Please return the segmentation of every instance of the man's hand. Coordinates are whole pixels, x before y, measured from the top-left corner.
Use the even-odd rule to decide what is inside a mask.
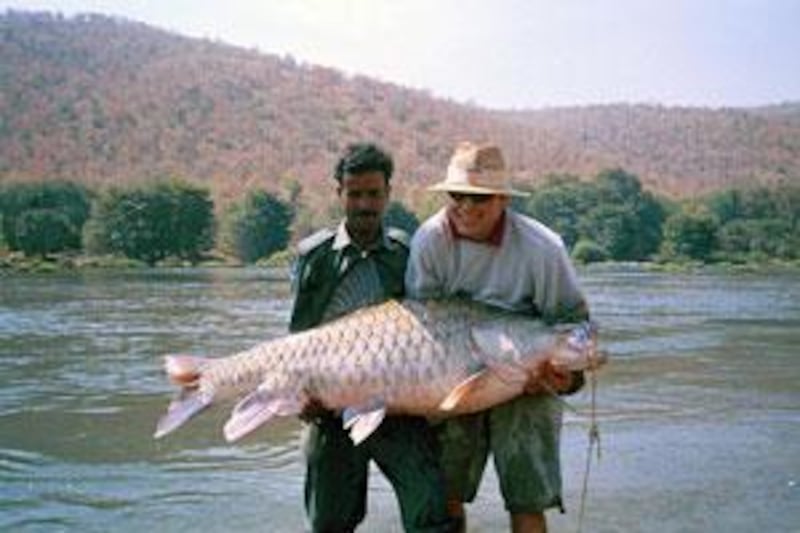
[[[561,393],[570,390],[573,384],[573,373],[567,369],[555,366],[548,360],[544,360],[530,376],[528,381],[525,386],[525,390],[526,394]]]

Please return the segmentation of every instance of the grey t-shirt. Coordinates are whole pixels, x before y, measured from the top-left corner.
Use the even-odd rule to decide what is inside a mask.
[[[497,246],[454,237],[447,218],[446,209],[442,209],[423,224],[413,236],[406,276],[406,291],[412,298],[434,298],[465,294],[476,300],[522,312],[528,312],[555,321],[586,311],[585,299],[580,289],[574,269],[560,237],[540,222],[508,209],[501,244]]]

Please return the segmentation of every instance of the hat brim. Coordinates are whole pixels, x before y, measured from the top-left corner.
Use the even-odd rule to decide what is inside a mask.
[[[428,191],[435,192],[451,192],[467,194],[498,195],[524,197],[530,196],[530,193],[511,189],[504,189],[484,187],[467,184],[456,184],[443,181],[427,188]]]

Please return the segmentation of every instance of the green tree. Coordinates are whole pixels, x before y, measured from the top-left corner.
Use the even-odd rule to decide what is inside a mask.
[[[633,203],[641,196],[642,192],[641,184],[638,178],[634,175],[627,172],[622,169],[617,168],[604,170],[599,173],[595,179],[595,183],[600,193],[600,199],[609,202]]]
[[[661,202],[649,192],[644,191],[638,178],[620,169],[601,171],[595,182],[598,204],[589,211],[588,221],[599,220],[601,225],[584,226],[582,233],[605,247],[614,260],[644,260],[656,253],[661,245],[663,224],[666,217],[665,210]]]
[[[732,220],[720,228],[718,234],[718,249],[727,257],[732,259],[773,257],[785,259],[796,259],[800,245],[800,241],[796,229],[792,228],[791,221],[777,218],[769,218],[767,219],[744,219]]]
[[[662,203],[653,195],[643,190],[637,177],[621,169],[602,171],[593,182],[583,182],[573,176],[550,176],[544,185],[535,191],[528,200],[515,202],[523,211],[537,218],[561,235],[568,248],[572,249],[579,240],[586,240],[592,243],[594,248],[600,248],[606,257],[616,260],[644,260],[656,253],[661,243],[663,222],[666,216]]]
[[[782,220],[789,222],[795,234],[800,230],[800,183],[791,183],[785,182],[778,185],[773,193],[776,198],[775,204],[776,210],[774,216]]]
[[[28,210],[56,210],[66,219],[65,232],[49,237],[48,253],[81,248],[81,231],[90,214],[91,202],[91,193],[86,187],[67,181],[53,181],[37,183],[19,183],[7,185],[0,190],[0,207],[3,238],[11,251],[37,248],[41,243],[26,243],[21,240],[28,238],[40,238],[32,229],[36,219],[40,221],[43,217],[58,218],[54,213],[27,216],[25,222],[19,222]]]
[[[40,208],[42,209],[28,209],[16,218],[16,239],[21,251],[27,256],[38,255],[45,257],[50,253],[63,251],[66,243],[74,239],[77,233],[70,219],[64,211],[59,209]]]
[[[574,247],[571,255],[574,260],[581,263],[587,263],[600,262],[608,260],[608,253],[605,248],[592,241],[585,239],[580,239]]]
[[[731,221],[739,219],[746,218],[743,203],[744,202],[742,192],[735,189],[729,189],[712,194],[706,201],[710,210],[716,217],[720,225],[724,225]]]
[[[600,248],[610,257],[616,260],[632,260],[639,259],[637,251],[638,239],[637,231],[639,224],[635,212],[626,204],[601,204],[591,210],[581,219],[580,228],[580,233],[596,244]]]
[[[95,219],[91,225],[93,246],[153,265],[160,260],[172,256],[196,262],[202,254],[213,246],[214,214],[208,190],[176,180],[167,182],[160,182],[133,189],[113,189],[102,195],[94,212]]]
[[[174,237],[170,253],[193,264],[197,263],[205,252],[213,247],[215,228],[213,210],[213,203],[207,189],[180,182],[173,182],[168,185],[172,203],[171,232]]]
[[[245,263],[252,263],[286,247],[290,238],[290,229],[293,219],[293,209],[289,204],[264,191],[252,191],[240,202],[232,205],[226,212],[223,219],[221,240],[226,251],[233,254]]]
[[[710,258],[715,246],[717,225],[714,217],[703,207],[695,205],[690,205],[671,215],[666,221],[664,228],[664,241],[662,245],[662,253],[665,258],[679,259],[684,258],[705,261]]]
[[[733,260],[747,260],[774,257],[789,259],[797,257],[800,240],[800,186],[787,183],[781,183],[773,187],[760,186],[743,189],[730,189],[712,194],[706,201],[711,211],[721,223],[718,232],[718,245],[720,257]]]
[[[526,199],[515,201],[514,205],[524,212],[539,220],[561,235],[567,247],[571,249],[581,236],[581,220],[592,206],[597,204],[596,188],[590,184],[582,182],[576,177],[565,175],[554,175],[548,177],[545,185],[534,191],[531,196]]]

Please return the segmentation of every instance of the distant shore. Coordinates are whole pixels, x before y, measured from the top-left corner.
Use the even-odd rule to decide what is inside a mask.
[[[27,257],[17,252],[0,251],[0,275],[12,273],[33,273],[37,274],[58,273],[82,270],[146,269],[150,267],[145,262],[114,255],[95,256],[91,255],[62,253],[43,258],[39,257]],[[738,263],[726,262],[616,262],[612,261],[578,264],[578,268],[593,271],[611,270],[616,272],[628,270],[632,272],[671,272],[680,273],[703,272],[729,272],[734,273],[782,271],[795,272],[800,270],[800,260],[790,261],[772,259],[770,260]],[[169,258],[155,264],[159,268],[243,268],[247,266],[270,268],[288,268],[293,260],[292,253],[284,251],[251,265],[246,265],[232,258],[219,255],[211,255],[194,264],[177,258]]]
[[[10,252],[0,252],[0,272],[51,273],[79,270],[104,269],[144,269],[151,268],[146,262],[115,255],[90,255],[69,253],[53,254],[47,257],[25,257],[22,253]],[[184,268],[193,267],[210,268],[221,267],[232,268],[248,266],[232,258],[221,256],[209,255],[196,263],[176,258],[169,258],[158,262],[154,267],[163,268]],[[282,252],[249,266],[262,266],[266,268],[283,267],[290,266],[291,258],[289,252]]]

